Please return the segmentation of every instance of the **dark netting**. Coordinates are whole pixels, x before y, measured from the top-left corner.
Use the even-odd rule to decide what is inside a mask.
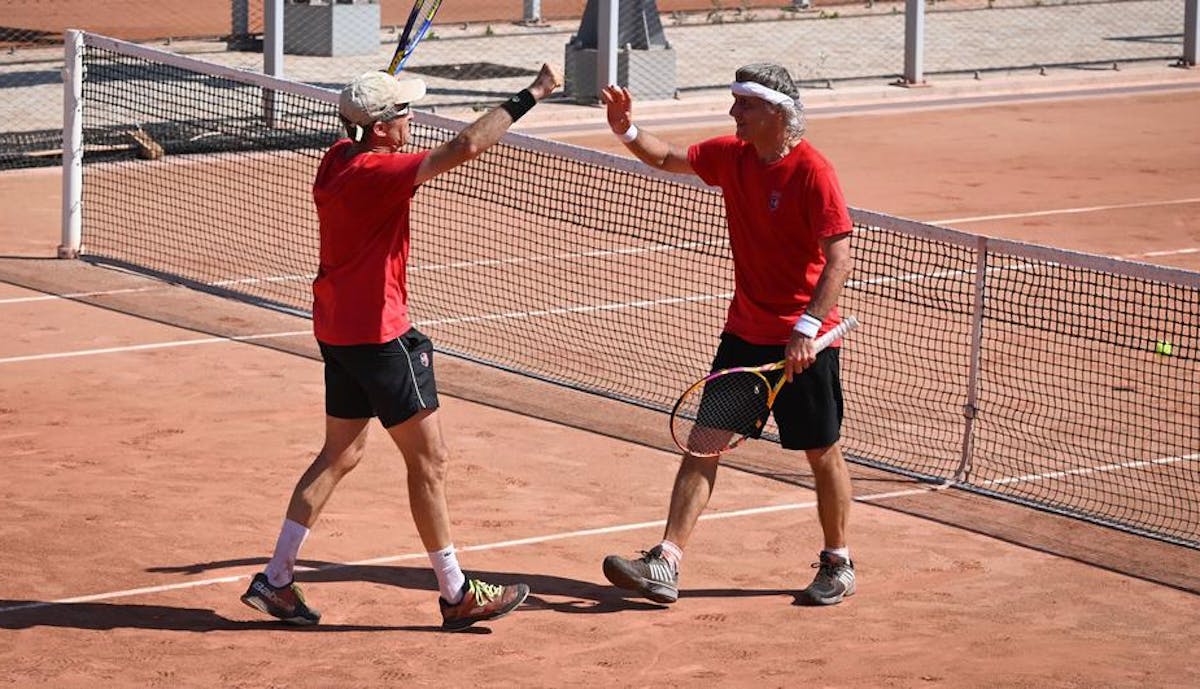
[[[1081,269],[1079,255],[1041,250],[1044,261],[992,252],[982,261],[983,240],[949,231],[856,210],[855,271],[842,300],[844,313],[857,315],[864,325],[847,339],[842,358],[848,405],[843,444],[855,461],[926,479],[955,481],[965,488],[1200,548],[1200,521],[1194,497],[1200,484],[1199,278],[1188,273],[1174,283],[1138,276],[1151,269],[1113,261],[1111,270]],[[623,159],[524,137],[511,137],[476,160],[423,186],[413,201],[410,283],[413,315],[442,352],[665,412],[687,385],[707,370],[733,287],[720,194],[682,179],[653,175]],[[323,149],[340,135],[331,93],[267,91],[249,74],[233,80],[93,47],[86,50],[83,255],[290,311],[308,313],[317,258],[317,225],[309,188]],[[420,113],[414,125],[417,148],[430,147],[454,135],[448,122]],[[165,154],[156,160],[131,142],[136,131],[153,139]],[[1171,354],[1155,353],[1156,343],[1170,341]]]

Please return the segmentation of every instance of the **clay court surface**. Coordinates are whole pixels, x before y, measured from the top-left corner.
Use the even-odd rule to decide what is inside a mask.
[[[408,514],[402,463],[382,431],[374,428],[366,461],[345,480],[300,554],[312,571],[298,575],[324,620],[316,629],[284,629],[241,605],[237,597],[270,555],[291,487],[322,441],[322,382],[307,322],[159,284],[141,277],[52,258],[58,241],[59,177],[55,170],[0,173],[0,312],[9,334],[0,348],[0,440],[9,476],[0,489],[0,685],[23,687],[467,687],[1192,687],[1200,685],[1200,553],[856,468],[852,542],[860,592],[841,606],[819,609],[794,605],[820,544],[814,497],[798,464],[792,482],[726,469],[684,560],[679,603],[667,609],[622,594],[604,581],[599,563],[607,553],[632,554],[658,541],[677,457],[666,449],[664,419],[591,397],[572,395],[445,358],[439,359],[443,424],[451,451],[450,500],[459,555],[467,571],[498,582],[527,581],[534,594],[514,615],[457,636],[439,632],[435,582]],[[985,233],[1198,270],[1200,266],[1200,90],[812,118],[809,137],[836,164],[851,205]],[[683,127],[664,117],[647,127],[681,143],[729,130],[723,125]],[[560,139],[618,151],[612,137],[583,132]],[[206,333],[226,330],[270,336],[240,343]]]

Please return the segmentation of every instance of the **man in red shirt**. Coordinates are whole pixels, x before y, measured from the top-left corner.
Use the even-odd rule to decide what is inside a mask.
[[[814,581],[801,593],[800,601],[823,605],[835,604],[855,591],[854,569],[845,537],[852,492],[848,469],[838,445],[843,407],[837,346],[813,354],[813,339],[840,323],[836,302],[852,266],[850,243],[852,223],[832,165],[804,138],[804,118],[796,86],[785,68],[772,64],[752,64],[737,70],[732,88],[735,135],[709,139],[682,150],[631,124],[632,97],[626,89],[610,86],[602,92],[611,129],[640,160],[660,170],[693,174],[722,190],[735,273],[735,290],[711,370],[784,361],[787,380],[773,408],[783,448],[803,451],[813,471],[824,541]],[[675,479],[663,541],[636,559],[607,556],[603,572],[612,583],[668,605],[678,597],[678,570],[682,553],[713,488],[719,459],[684,456]]]
[[[509,613],[523,602],[530,591],[526,584],[498,586],[464,576],[452,543],[444,481],[448,458],[440,427],[431,341],[413,327],[409,317],[406,269],[410,240],[409,207],[417,186],[474,158],[498,141],[512,123],[561,84],[560,77],[545,65],[530,86],[462,130],[455,138],[431,150],[403,154],[400,149],[412,140],[410,104],[425,95],[425,83],[415,79],[398,80],[385,72],[368,72],[353,80],[341,93],[338,113],[350,137],[336,142],[322,158],[312,190],[319,219],[320,261],[314,285],[313,326],[324,362],[326,429],[324,447],[295,487],[272,559],[253,579],[241,601],[286,622],[305,626],[318,623],[321,615],[307,605],[293,577],[299,549],[339,481],[357,465],[363,455],[370,418],[378,417],[405,459],[411,513],[439,584],[443,629],[454,631]]]

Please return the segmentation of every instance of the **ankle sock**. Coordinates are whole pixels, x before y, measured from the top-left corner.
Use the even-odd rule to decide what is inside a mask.
[[[850,560],[850,552],[848,547],[843,546],[839,548],[826,548],[821,552],[829,553],[849,562]]]
[[[659,545],[664,559],[669,563],[674,571],[678,572],[680,563],[683,555],[682,550],[679,546],[672,542],[664,539]]]
[[[431,564],[438,582],[441,597],[450,604],[456,604],[462,600],[464,586],[466,579],[458,563],[454,546],[451,544],[440,550],[428,553]]]
[[[270,585],[278,588],[289,584],[293,581],[296,562],[300,548],[309,533],[309,529],[302,525],[289,519],[285,519],[272,557],[264,570]]]

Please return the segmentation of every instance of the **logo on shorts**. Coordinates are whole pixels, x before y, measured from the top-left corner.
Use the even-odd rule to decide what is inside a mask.
[[[419,356],[419,361],[423,367],[429,367],[429,355],[425,352],[421,352]]]
[[[774,211],[778,209],[781,199],[781,192],[777,191],[773,191],[769,196],[768,205],[770,211]]]

